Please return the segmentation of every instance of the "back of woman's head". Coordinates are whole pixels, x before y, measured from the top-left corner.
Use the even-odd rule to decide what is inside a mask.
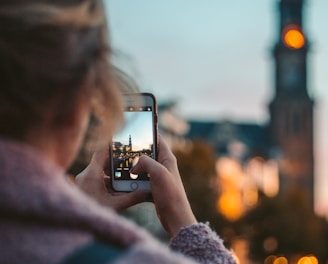
[[[60,125],[69,111],[76,94],[83,92],[87,93],[93,106],[94,114],[100,123],[114,124],[120,117],[120,99],[118,90],[115,85],[110,63],[106,21],[104,14],[102,2],[97,0],[1,0],[0,6],[0,136],[11,137],[23,139],[26,132],[33,127],[37,126],[45,117],[44,113],[51,101],[58,98],[56,106],[57,110],[56,121]],[[92,76],[92,83],[86,88],[82,84],[88,76]],[[108,136],[112,133],[107,125]],[[106,122],[100,119],[106,117]]]

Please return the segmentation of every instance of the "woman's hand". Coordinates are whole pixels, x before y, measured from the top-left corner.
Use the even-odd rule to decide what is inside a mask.
[[[176,235],[182,227],[197,223],[189,203],[181,180],[177,165],[177,162],[175,157],[162,137],[159,137],[158,155],[158,162],[147,156],[140,157],[139,161],[134,168],[131,169],[131,172],[137,174],[145,172],[150,173],[150,178],[152,193],[157,212],[160,220],[165,229],[169,232],[172,237]]]
[[[97,150],[92,157],[90,164],[79,174],[76,176],[75,181],[78,186],[85,192],[94,198],[103,205],[108,206],[112,208],[117,211],[121,211],[133,205],[146,201],[147,197],[149,197],[149,192],[142,191],[138,191],[129,193],[120,193],[108,192],[107,184],[110,180],[109,176],[105,174],[104,169],[108,161],[108,147]]]

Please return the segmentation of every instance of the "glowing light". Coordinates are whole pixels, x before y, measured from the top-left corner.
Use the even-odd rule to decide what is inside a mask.
[[[277,195],[279,191],[279,170],[278,165],[276,161],[270,160],[265,165],[263,169],[263,191],[267,197],[273,197]]]
[[[258,201],[258,190],[253,185],[252,187],[246,188],[245,189],[243,195],[245,205],[249,206],[247,207],[252,207],[256,205]]]
[[[218,211],[222,213],[225,217],[231,221],[234,221],[241,217],[244,211],[241,191],[239,186],[244,176],[241,166],[236,160],[228,158],[220,158],[216,165],[217,170],[220,176],[220,180],[221,188],[222,193],[221,194],[217,201],[216,207]]]
[[[224,157],[219,159],[216,165],[216,168],[219,173],[221,178],[229,179],[230,180],[234,181],[238,181],[240,178],[242,174],[242,169],[240,163],[235,160],[230,158],[226,158]]]
[[[274,264],[288,264],[288,260],[284,257],[279,257],[275,259],[273,263]]]
[[[299,264],[318,264],[318,261],[316,257],[312,256],[305,256],[307,257],[303,257],[296,263]]]
[[[283,38],[285,45],[291,48],[295,49],[299,49],[303,47],[305,43],[305,39],[299,27],[295,25],[289,25],[284,31]]]
[[[221,196],[218,201],[217,205],[218,211],[219,211],[227,218],[232,221],[234,221],[241,217],[241,216],[243,212],[242,206],[240,198],[240,193],[236,191],[230,190],[232,191],[225,191]]]
[[[250,160],[246,165],[246,172],[248,177],[255,183],[257,187],[263,191],[265,195],[269,197],[273,197],[277,195],[279,191],[279,170],[278,165],[276,161],[272,160],[265,161],[262,157],[255,157]]]

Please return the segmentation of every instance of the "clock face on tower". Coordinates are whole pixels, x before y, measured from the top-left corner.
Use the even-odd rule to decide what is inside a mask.
[[[300,49],[304,47],[305,43],[305,38],[302,31],[301,27],[298,27],[300,26],[294,24],[290,24],[285,27],[282,33],[282,39],[285,46],[291,49]]]

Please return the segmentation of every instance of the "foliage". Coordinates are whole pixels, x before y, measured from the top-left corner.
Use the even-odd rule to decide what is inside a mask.
[[[196,141],[186,148],[182,150],[180,149],[173,151],[177,158],[179,170],[185,187],[186,192],[192,208],[197,218],[201,221],[209,220],[215,209],[215,204],[217,198],[215,168],[215,155],[210,146],[200,141]]]
[[[203,222],[209,221],[214,229],[221,234],[222,232],[224,218],[216,211],[216,205],[218,197],[218,185],[215,167],[217,158],[212,147],[208,144],[202,141],[193,141],[190,145],[183,149],[178,149],[174,150],[174,154],[176,155],[180,172],[190,204],[197,219]]]
[[[250,247],[249,251],[250,257],[254,260],[263,260],[269,255],[283,255],[288,257],[299,254],[301,255],[312,254],[318,257],[320,263],[328,259],[328,255],[326,251],[326,247],[328,240],[328,228],[326,220],[315,215],[309,203],[304,191],[297,189],[290,189],[284,193],[274,198],[262,197],[260,204],[246,215],[239,223],[242,228],[241,232],[250,242]]]

